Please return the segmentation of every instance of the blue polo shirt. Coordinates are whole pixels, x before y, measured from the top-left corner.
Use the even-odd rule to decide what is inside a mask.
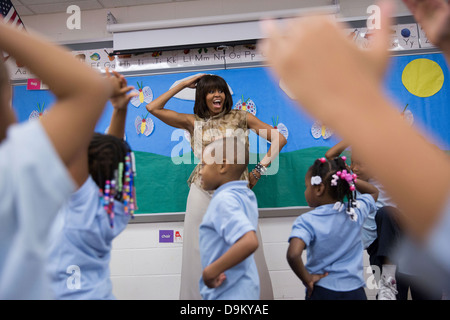
[[[385,206],[391,206],[396,207],[396,205],[386,193],[383,186],[377,181],[372,178],[367,181],[378,189],[379,193],[378,198],[376,202],[376,206],[375,210],[371,211],[365,221],[363,225],[362,232],[362,236],[363,246],[366,250],[377,238],[377,227],[375,219],[377,212],[377,210]],[[361,195],[358,191],[358,197]]]
[[[59,209],[75,188],[74,182],[47,135],[39,120],[33,120],[20,124],[11,125],[8,129],[7,136],[0,144],[0,174],[1,178],[0,189],[0,300],[7,299],[51,299],[49,282],[45,272],[46,261],[47,237],[54,219]]]
[[[258,209],[256,197],[252,190],[247,187],[248,181],[232,181],[221,186],[216,190],[212,198],[206,213],[200,226],[199,235],[199,244],[201,260],[203,269],[223,255],[238,240],[245,234],[250,231],[256,231],[258,220]],[[246,259],[229,270],[225,271],[226,279],[222,285],[213,289],[207,287],[201,278],[199,282],[202,298],[206,300],[256,300],[260,298],[260,291],[258,271],[252,254]]]
[[[130,216],[125,214],[123,204],[118,201],[114,201],[114,227],[111,228],[109,218],[99,197],[99,188],[90,176],[76,192],[75,191],[61,209],[54,224],[50,238],[49,251],[49,264],[47,270],[51,280],[51,285],[55,299],[75,299],[86,300],[115,299],[112,290],[109,266],[113,239],[119,235],[127,226]]]
[[[361,238],[361,227],[370,211],[376,210],[376,205],[373,197],[367,194],[363,194],[358,198],[359,208],[355,208],[355,212],[357,216],[357,221],[352,221],[346,213],[344,208],[340,211],[334,209],[334,204],[320,206],[311,211],[301,215],[296,220],[293,225],[289,241],[294,237],[302,239],[305,243],[307,247],[307,262],[305,266],[309,273],[314,274],[322,274],[328,272],[329,275],[319,280],[316,284],[327,289],[337,291],[351,291],[365,286],[363,274],[363,248]]]
[[[447,301],[450,294],[450,215],[450,193],[447,198],[447,203],[441,214],[439,219],[431,230],[426,238],[421,242],[407,235],[402,238],[400,244],[394,254],[394,260],[403,271],[421,278],[418,281],[423,281],[424,289],[428,289],[432,291],[443,290],[446,296]]]

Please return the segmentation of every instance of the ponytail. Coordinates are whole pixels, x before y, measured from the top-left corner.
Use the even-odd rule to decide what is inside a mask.
[[[337,157],[329,161],[324,158],[317,159],[311,167],[311,171],[312,181],[315,181],[319,183],[324,183],[326,190],[330,195],[333,198],[337,200],[334,209],[339,211],[343,209],[345,205],[343,200],[347,197],[347,205],[346,212],[349,216],[351,220],[356,221],[357,217],[354,209],[357,205],[356,196],[356,186],[355,188],[356,175],[347,171],[347,167],[345,162],[346,158],[345,156],[341,157]]]
[[[99,188],[100,190],[100,198],[104,208],[110,219],[111,228],[113,227],[114,215],[114,200],[123,202],[125,214],[129,214],[133,216],[136,206],[134,182],[135,171],[134,160],[134,156],[127,142],[114,136],[94,133],[88,149],[88,153],[89,173]]]

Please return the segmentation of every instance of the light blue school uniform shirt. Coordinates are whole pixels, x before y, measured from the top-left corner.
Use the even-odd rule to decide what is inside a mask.
[[[75,189],[75,185],[70,175],[53,146],[40,122],[36,119],[25,123],[12,125],[7,132],[7,137],[0,143],[0,174],[1,178],[0,189],[0,299],[51,299],[48,277],[45,272],[46,262],[47,236],[59,208]]]
[[[421,280],[417,282],[426,290],[443,290],[447,297],[450,293],[450,193],[447,198],[447,203],[443,210],[439,219],[435,224],[426,238],[420,243],[407,235],[401,239],[401,243],[394,253],[394,259],[402,268],[402,273],[407,267],[407,273],[412,274]]]
[[[361,228],[364,221],[370,211],[375,209],[375,202],[372,196],[365,194],[360,196],[358,200],[359,208],[355,208],[355,212],[357,216],[357,221],[352,221],[346,213],[344,209],[338,211],[334,209],[334,204],[323,205],[299,216],[293,224],[292,230],[289,241],[293,238],[300,238],[305,242],[307,251],[307,262],[305,266],[308,272],[312,274],[320,274],[329,273],[327,276],[319,280],[316,284],[327,289],[337,291],[349,291],[364,287],[365,284],[363,276],[363,251],[361,239]]]
[[[379,193],[376,203],[376,207],[374,211],[370,211],[363,225],[362,234],[363,248],[366,249],[378,238],[377,232],[377,227],[375,219],[377,212],[377,210],[385,206],[391,206],[396,207],[395,203],[392,200],[385,191],[383,186],[377,181],[373,179],[369,179],[368,182],[378,189]],[[358,191],[357,196],[358,197],[361,195]]]
[[[233,181],[220,186],[215,192],[211,200],[200,227],[199,234],[199,245],[201,261],[203,269],[216,260],[229,250],[231,246],[245,234],[250,231],[256,231],[258,220],[258,207],[256,197],[253,191],[247,187],[248,181]],[[260,289],[258,271],[252,254],[242,262],[226,271],[225,270],[226,279],[221,286],[213,289],[207,287],[201,278],[199,282],[201,295],[204,300],[258,300],[260,297]]]
[[[109,266],[113,239],[125,229],[129,221],[130,215],[125,215],[123,203],[114,201],[114,226],[111,228],[109,217],[104,208],[99,196],[99,188],[90,176],[76,192],[75,191],[61,209],[53,227],[49,247],[49,260],[48,273],[50,277],[52,289],[56,299],[71,299],[88,300],[115,299],[112,290]]]

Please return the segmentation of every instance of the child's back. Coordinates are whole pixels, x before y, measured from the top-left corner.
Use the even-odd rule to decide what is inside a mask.
[[[58,209],[69,196],[75,186],[66,168],[88,143],[107,100],[112,93],[113,83],[108,83],[89,67],[73,58],[69,52],[37,36],[19,30],[5,23],[0,23],[0,49],[20,61],[34,74],[47,84],[55,97],[55,102],[47,114],[39,120],[16,124],[16,118],[11,105],[11,88],[4,64],[0,61],[0,175],[2,179],[0,183],[0,299],[50,299],[47,279],[45,275],[45,254],[47,235]]]
[[[209,265],[220,257],[238,240],[246,233],[250,231],[256,231],[258,220],[258,208],[255,193],[247,187],[247,181],[232,181],[223,185],[216,190],[213,196],[200,228],[200,251],[203,268]],[[260,294],[258,274],[253,256],[253,254],[237,265],[225,272],[226,276],[225,282],[220,286],[213,289],[208,287],[204,284],[203,279],[200,279],[200,289],[203,299],[211,300],[222,299],[259,299]]]
[[[103,204],[99,199],[99,188],[90,176],[83,185],[75,192],[71,196],[61,209],[53,227],[49,250],[49,257],[50,263],[47,270],[51,278],[51,286],[56,299],[80,299],[84,300],[95,299],[114,299],[109,267],[111,247],[113,239],[125,229],[131,216],[124,213],[124,207],[121,202],[114,200],[114,227],[110,226],[110,218],[105,212]]]
[[[307,289],[307,299],[332,299],[361,300],[367,299],[364,290],[363,265],[363,248],[361,238],[361,228],[369,213],[375,209],[375,204],[378,194],[378,190],[367,182],[357,179],[355,174],[349,173],[346,169],[345,158],[335,158],[328,161],[324,158],[316,160],[308,170],[305,176],[305,198],[309,206],[315,209],[298,217],[294,223],[289,241],[287,256],[288,263]],[[302,260],[302,252],[307,249],[307,262],[305,266]],[[363,193],[356,201],[356,189]]]
[[[59,207],[70,194],[75,187],[67,170],[47,136],[39,121],[38,120],[23,125],[15,125],[10,127],[6,138],[0,146],[0,175],[3,181],[0,185],[0,247],[0,299],[49,299],[48,284],[45,275],[45,237]]]
[[[110,101],[114,108],[107,134],[94,133],[88,148],[80,153],[78,158],[73,161],[69,169],[73,179],[80,187],[71,195],[59,212],[53,227],[48,250],[49,262],[47,271],[51,279],[51,284],[54,297],[58,299],[114,299],[109,267],[112,246],[112,242],[126,227],[136,207],[134,187],[134,174],[133,155],[129,146],[122,138],[124,136],[128,102],[134,94],[126,94],[132,88],[127,86],[126,80],[119,74],[114,71],[112,76],[108,72],[106,77],[113,77],[121,80],[120,94]]]
[[[359,208],[354,208],[357,217],[356,221],[350,219],[343,208],[339,211],[335,209],[335,205],[331,204],[322,205],[309,212],[303,214],[297,218],[293,226],[291,235],[289,240],[294,237],[302,239],[305,243],[307,247],[307,260],[306,267],[310,274],[317,274],[328,273],[328,275],[317,282],[316,285],[335,291],[350,291],[364,286],[363,269],[362,258],[363,260],[363,249],[361,239],[361,227],[370,210],[374,210],[374,202],[372,196],[368,195],[362,195],[358,198]]]

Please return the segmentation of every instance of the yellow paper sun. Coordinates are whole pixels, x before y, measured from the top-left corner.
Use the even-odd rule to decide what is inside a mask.
[[[410,93],[419,97],[429,97],[437,93],[442,88],[444,81],[444,75],[440,66],[432,60],[420,58],[422,59],[416,59],[407,64],[402,73],[402,82],[405,87]]]

